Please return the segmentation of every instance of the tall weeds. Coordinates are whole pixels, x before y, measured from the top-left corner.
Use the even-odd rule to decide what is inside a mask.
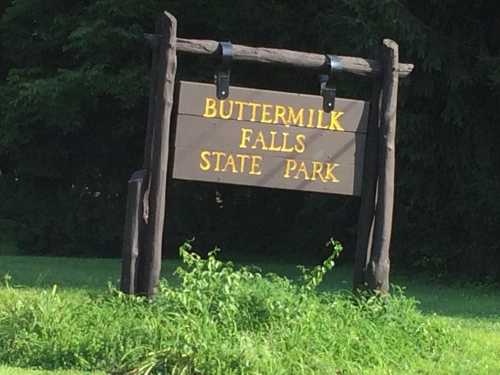
[[[421,315],[416,308],[414,300],[407,298],[398,290],[391,296],[384,298],[368,295],[355,297],[347,293],[340,294],[322,293],[316,290],[326,272],[330,271],[341,249],[339,242],[331,241],[332,255],[317,267],[302,270],[303,278],[297,282],[272,274],[264,275],[256,269],[234,267],[233,263],[218,261],[216,249],[205,260],[193,252],[188,242],[179,249],[183,263],[177,270],[178,283],[174,286],[163,280],[154,301],[127,296],[113,289],[106,295],[81,295],[77,298],[68,298],[54,290],[36,294],[21,293],[11,286],[4,288],[0,310],[0,363],[21,367],[95,369],[131,374],[293,374],[358,373],[367,369],[404,371],[416,358],[438,359],[444,346],[451,340],[446,327]]]

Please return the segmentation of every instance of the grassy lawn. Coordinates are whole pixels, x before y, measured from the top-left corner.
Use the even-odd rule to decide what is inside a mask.
[[[404,288],[407,296],[413,297],[419,301],[419,308],[430,320],[441,323],[460,340],[445,350],[439,359],[425,358],[419,360],[406,370],[369,369],[365,373],[481,374],[500,374],[500,292],[493,287],[466,285],[447,285],[441,282],[432,281],[421,275],[411,276],[399,274],[393,275],[392,282]],[[12,298],[12,290],[18,295],[25,294],[33,294],[51,290],[54,284],[58,285],[57,293],[65,298],[84,301],[86,295],[103,293],[109,283],[116,285],[119,275],[120,261],[113,259],[89,259],[0,256],[0,278],[8,274],[15,288],[8,291],[4,287],[0,287],[0,298]],[[320,288],[326,291],[337,291],[350,288],[351,269],[347,266],[339,266],[327,275]],[[0,366],[0,374],[27,374],[40,375],[47,374],[70,375],[83,374],[82,372],[60,371],[49,372]],[[295,279],[299,274],[293,265],[282,264],[267,264],[261,266],[264,272],[273,272]],[[179,261],[164,261],[163,277],[170,278],[174,269],[179,265]]]
[[[90,375],[90,372],[72,371],[71,370],[65,371],[66,370],[56,371],[32,370],[28,369],[18,368],[4,366],[0,366],[0,374],[3,375]],[[98,375],[103,373],[97,372],[91,372],[94,374]]]

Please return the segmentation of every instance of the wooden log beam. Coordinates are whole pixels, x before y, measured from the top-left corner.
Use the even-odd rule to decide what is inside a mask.
[[[155,87],[151,90],[152,96],[150,100],[152,101],[149,111],[148,128],[146,140],[144,165],[147,169],[143,199],[143,227],[141,231],[141,249],[139,266],[140,274],[137,285],[137,293],[150,297],[154,295],[159,282],[160,274],[167,185],[167,174],[169,150],[169,140],[171,116],[173,106],[174,86],[177,62],[175,45],[177,21],[171,14],[165,12],[159,20],[155,31],[164,38],[165,43],[158,43],[158,54],[153,53],[153,65],[153,76],[157,75],[156,81],[152,83]]]
[[[398,74],[397,69],[399,58],[398,47],[397,43],[388,39],[383,40],[382,59],[384,66],[381,121],[379,133],[379,150],[378,171],[379,177],[377,191],[377,202],[373,234],[373,246],[367,272],[368,288],[384,294],[389,292],[389,274],[390,266],[389,251],[391,238],[394,200],[395,160],[395,144],[398,86]]]
[[[237,61],[245,61],[269,64],[283,65],[313,69],[323,69],[326,65],[326,58],[324,54],[311,53],[288,50],[284,49],[253,47],[237,44],[233,44],[233,59]],[[374,76],[378,75],[383,71],[378,61],[363,58],[346,56],[336,56],[340,65],[340,70],[346,72],[362,76]],[[177,38],[176,43],[177,52],[213,56],[219,55],[219,42],[212,40],[205,40]],[[413,64],[398,64],[397,72],[401,78],[407,77],[413,70]],[[158,34],[145,34],[146,41],[151,47],[159,43]]]

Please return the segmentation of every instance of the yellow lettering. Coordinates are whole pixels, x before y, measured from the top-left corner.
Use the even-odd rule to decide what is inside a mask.
[[[285,116],[286,114],[286,107],[285,107],[281,105],[276,105],[275,110],[275,114],[273,123],[278,125],[279,121],[277,120],[281,120],[282,125],[283,123],[286,127],[290,127],[289,126],[288,122]]]
[[[207,97],[205,101],[205,110],[203,114],[203,117],[211,118],[216,117],[217,113],[216,105],[217,103],[215,99]]]
[[[255,122],[257,117],[257,108],[260,108],[262,105],[258,103],[249,102],[251,103],[247,103],[252,107],[252,115],[250,119],[250,121]]]
[[[323,125],[322,123],[323,123],[324,114],[323,110],[319,110],[318,113],[317,128],[320,129],[328,129],[329,125],[327,124]]]
[[[260,148],[261,149],[265,151],[269,150],[268,149],[265,143],[265,139],[264,135],[262,131],[260,131],[259,130],[258,135],[254,143],[251,148],[254,149]],[[260,144],[261,146],[259,147],[256,145]]]
[[[294,125],[300,126],[304,126],[304,109],[302,108],[297,112],[295,112],[293,107],[288,107],[288,118],[287,122]]]
[[[240,173],[243,173],[245,169],[246,160],[250,159],[250,156],[248,155],[242,154],[238,154],[235,156],[239,159],[240,167]]]
[[[276,152],[282,151],[281,146],[276,146],[276,144],[275,144],[277,132],[275,131],[270,131],[271,137],[271,144],[269,148],[269,151],[278,151]]]
[[[213,151],[212,153],[215,157],[216,155],[216,162],[214,170],[215,172],[219,172],[221,169],[220,170],[221,164],[221,157],[227,155],[223,152],[217,151]]]
[[[249,104],[241,101],[234,101],[234,104],[238,105],[238,115],[237,120],[239,121],[243,120],[244,110],[244,108],[245,104]]]
[[[228,167],[232,167],[231,168],[232,173],[238,173],[233,155],[228,153],[225,165],[221,172],[223,172],[227,171]]]
[[[306,126],[308,128],[313,128],[314,113],[314,109],[308,109],[309,116],[308,118],[308,122]]]
[[[304,179],[306,180],[310,180],[310,178],[308,174],[306,166],[304,161],[301,161],[297,173],[294,177],[294,179],[299,179],[299,177],[301,173],[304,175]]]
[[[210,155],[210,151],[202,151],[200,154],[200,160],[201,158],[200,165],[199,165],[201,170],[206,171],[210,169],[210,163],[209,159],[208,159]]]
[[[283,132],[282,134],[283,138],[283,142],[281,150],[283,152],[293,152],[295,148],[288,146],[288,139],[289,133],[287,132]]]
[[[284,178],[290,178],[290,173],[295,170],[296,170],[297,166],[297,162],[295,160],[291,159],[286,159],[285,169]]]
[[[252,155],[251,158],[251,165],[249,173],[251,175],[261,175],[262,171],[261,170],[261,165],[259,164],[262,160],[262,157],[257,155]]]
[[[270,110],[272,107],[273,106],[268,104],[264,104],[262,105],[261,122],[264,123],[269,123],[269,124],[273,122],[271,115]]]
[[[323,176],[321,173],[321,172],[323,168],[323,163],[318,161],[313,161],[312,164],[313,168],[311,180],[315,181],[316,180],[316,176],[317,174],[322,182],[327,182],[327,181]]]
[[[333,111],[332,113],[331,111],[330,123],[329,130],[333,130],[344,131],[344,129],[341,125],[339,121],[340,117],[345,114],[343,113],[345,112],[337,112]]]
[[[327,169],[325,178],[326,180],[330,180],[332,182],[339,182],[339,180],[333,175],[333,171],[337,166],[338,168],[339,164],[333,163],[327,163]]]
[[[223,119],[229,119],[232,117],[233,107],[234,105],[233,100],[225,100],[221,101],[219,117]],[[228,110],[225,114],[224,112],[224,109],[226,102],[228,105]]]
[[[241,128],[241,138],[239,147],[242,148],[247,148],[247,142],[251,141],[250,140],[250,136],[253,134],[253,130],[251,129],[245,128]]]
[[[297,134],[296,136],[296,140],[297,144],[294,146],[295,150],[295,152],[299,153],[303,153],[305,150],[305,135],[303,134]]]

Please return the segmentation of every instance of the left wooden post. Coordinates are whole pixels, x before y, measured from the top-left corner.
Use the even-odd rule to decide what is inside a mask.
[[[144,165],[145,173],[142,188],[142,214],[140,220],[138,268],[136,294],[152,297],[155,293],[160,278],[163,235],[167,186],[167,171],[168,167],[170,127],[173,104],[175,76],[177,63],[176,52],[176,36],[177,20],[170,14],[165,11],[156,24],[157,43],[153,47],[153,56],[152,77],[147,131],[144,158]]]
[[[128,183],[128,187],[126,211],[123,242],[122,257],[122,263],[120,287],[123,292],[129,294],[133,294],[136,292],[137,270],[137,260],[139,252],[139,242],[140,220],[142,213],[142,187],[145,170],[140,170],[133,173]]]

